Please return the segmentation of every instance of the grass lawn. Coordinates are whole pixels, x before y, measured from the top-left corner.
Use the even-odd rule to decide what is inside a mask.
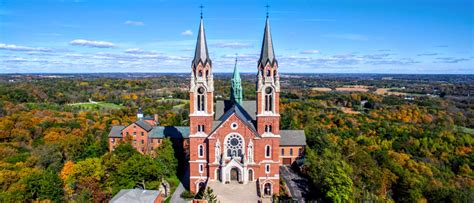
[[[77,107],[81,109],[85,109],[89,110],[96,109],[118,109],[122,108],[122,106],[116,104],[104,102],[87,102],[83,103],[79,103],[67,104],[70,106]]]

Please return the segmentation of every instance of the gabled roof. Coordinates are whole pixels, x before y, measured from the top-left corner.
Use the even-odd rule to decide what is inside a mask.
[[[280,130],[280,146],[305,146],[306,144],[306,139],[304,130]]]
[[[143,120],[139,120],[134,123],[139,126],[148,132],[151,130],[152,130],[153,126]]]
[[[266,22],[264,32],[260,57],[259,62],[259,66],[261,63],[264,67],[267,63],[268,62],[272,64],[277,63],[274,52],[272,39],[270,29],[270,25],[268,16],[267,15]]]
[[[121,132],[125,127],[126,126],[112,126],[111,131],[109,133],[108,137],[119,138],[121,138],[122,137]]]
[[[233,105],[235,103],[230,100],[217,100],[215,104],[215,118],[216,120],[220,120],[220,118],[225,114],[223,113],[227,112]],[[252,101],[242,101],[242,103],[240,104],[250,117],[254,120],[256,119],[256,101],[254,100],[250,100]]]
[[[201,17],[200,23],[197,41],[196,44],[195,54],[192,64],[193,62],[193,67],[195,67],[201,62],[204,64],[208,63],[212,63],[209,57],[206,38],[205,35],[205,33],[203,20]]]
[[[149,138],[174,138],[178,139],[183,138],[188,138],[190,133],[189,128],[188,126],[152,126],[152,128],[149,132]],[[122,134],[121,133],[125,126],[112,126],[112,128],[110,132],[109,133],[108,137],[113,138],[122,138]]]
[[[219,124],[215,126],[213,126],[213,131],[219,127],[225,121],[232,115],[234,114],[246,125],[256,134],[258,135],[257,131],[255,127],[253,118],[249,115],[241,105],[237,103],[233,103],[233,105],[218,119],[220,122],[214,124]],[[211,134],[213,133],[212,131]]]
[[[132,189],[122,189],[109,201],[112,203],[134,203],[151,202],[155,202],[156,198],[160,195],[160,191],[158,190],[152,190]]]

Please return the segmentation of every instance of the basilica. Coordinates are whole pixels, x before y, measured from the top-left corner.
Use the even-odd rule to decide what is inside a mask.
[[[207,47],[204,25],[202,17],[200,24],[194,58],[191,65],[190,100],[190,126],[189,145],[190,191],[195,192],[204,187],[210,181],[216,181],[226,184],[237,182],[241,184],[256,184],[259,196],[271,196],[279,193],[279,167],[283,164],[291,164],[303,153],[305,142],[304,131],[286,130],[280,130],[280,78],[278,70],[278,62],[275,56],[268,15],[267,16],[260,55],[257,68],[256,101],[243,101],[241,81],[236,62],[231,83],[231,91],[230,100],[214,102],[213,65]]]
[[[192,193],[196,193],[203,189],[211,182],[218,184],[252,184],[256,186],[257,194],[261,197],[269,197],[279,193],[280,165],[292,165],[297,159],[303,156],[306,143],[304,131],[300,130],[280,130],[280,78],[271,35],[269,19],[267,15],[260,56],[256,72],[257,81],[255,89],[256,101],[247,101],[243,99],[243,92],[239,70],[236,62],[231,82],[231,94],[229,100],[215,101],[213,77],[213,64],[208,51],[204,26],[202,16],[200,22],[194,58],[191,64],[191,68],[189,92],[190,104],[189,114],[190,122],[189,126],[159,126],[157,116],[151,117],[144,116],[140,110],[137,115],[137,121],[127,126],[113,126],[109,134],[109,150],[113,151],[119,143],[129,140],[134,148],[142,154],[153,154],[164,138],[169,138],[181,148],[174,150],[182,150],[184,155],[189,159],[189,189]]]

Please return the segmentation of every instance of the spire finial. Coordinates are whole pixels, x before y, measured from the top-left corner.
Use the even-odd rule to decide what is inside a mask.
[[[237,52],[235,55],[235,62],[237,65],[238,56]]]
[[[203,16],[203,10],[204,6],[202,4],[199,6],[200,10],[200,17],[202,20]]]
[[[269,7],[268,2],[265,7],[266,7],[266,16],[268,19],[269,15],[269,9],[270,5]]]

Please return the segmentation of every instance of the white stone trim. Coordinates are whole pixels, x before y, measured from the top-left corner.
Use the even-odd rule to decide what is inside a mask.
[[[206,179],[209,177],[205,176],[190,176],[190,179]]]
[[[189,163],[207,163],[207,160],[193,160],[195,161],[190,160]]]

